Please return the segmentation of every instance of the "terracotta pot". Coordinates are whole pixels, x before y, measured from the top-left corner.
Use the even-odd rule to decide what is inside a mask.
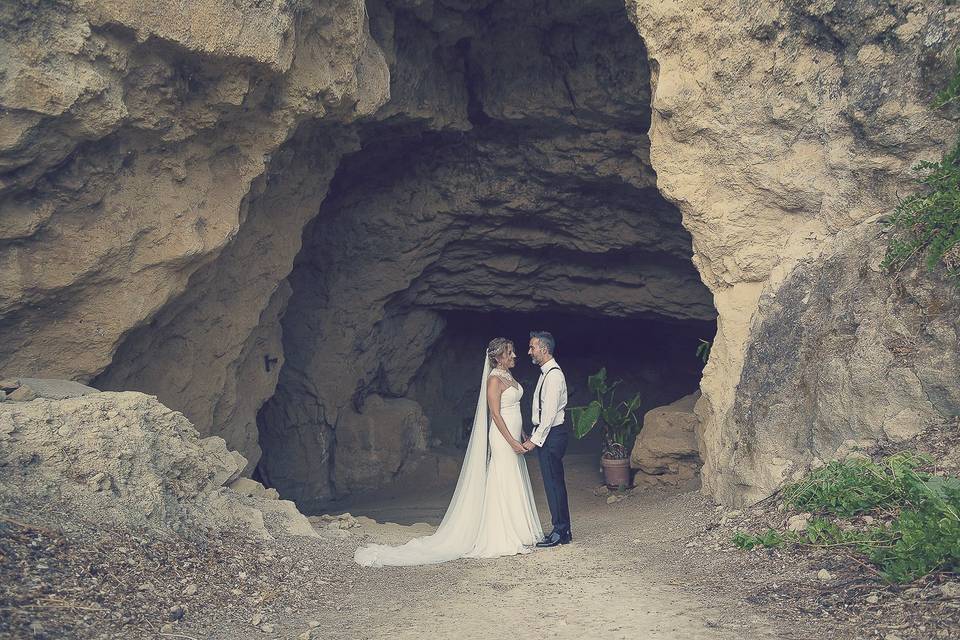
[[[601,458],[601,463],[603,470],[606,484],[609,488],[630,487],[630,463],[629,459],[609,459]]]

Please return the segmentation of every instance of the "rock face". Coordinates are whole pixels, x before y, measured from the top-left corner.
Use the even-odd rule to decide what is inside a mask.
[[[225,487],[237,480],[246,463],[242,456],[228,450],[220,437],[201,438],[184,416],[160,404],[155,398],[134,392],[118,393],[106,392],[59,400],[38,399],[24,403],[3,403],[0,407],[0,464],[4,485],[37,494],[49,494],[87,506],[90,517],[124,527],[144,528],[195,536],[236,526],[268,539],[273,534],[315,535],[311,526],[290,502],[273,500],[247,491],[239,493]]]
[[[723,482],[752,488],[740,494],[747,500],[760,498],[814,464],[834,458],[855,441],[863,448],[876,441],[902,442],[929,428],[944,424],[946,417],[960,414],[960,321],[960,290],[953,284],[914,270],[903,272],[895,279],[878,269],[883,257],[882,227],[874,220],[839,233],[822,254],[798,266],[776,293],[762,296],[734,405],[735,429],[728,435],[742,445],[724,455]]]
[[[850,394],[796,405],[802,426],[787,430],[775,404],[789,389],[755,377],[771,368],[772,337],[797,346],[807,338],[772,331],[768,300],[792,299],[818,261],[842,251],[841,233],[890,208],[909,187],[909,166],[939,153],[957,128],[926,104],[948,75],[960,32],[960,9],[915,0],[740,3],[726,0],[544,2],[338,0],[327,2],[64,0],[14,0],[0,5],[0,272],[0,372],[73,379],[99,388],[143,390],[185,414],[204,435],[220,435],[285,496],[315,499],[375,484],[408,467],[422,451],[427,426],[412,396],[432,351],[444,342],[451,314],[572,314],[587,318],[719,324],[696,410],[705,489],[726,502],[753,501],[838,440],[906,434],[954,409],[948,392],[919,397],[939,384],[910,364],[893,396],[864,391],[876,369],[837,366],[824,379],[848,379]],[[823,432],[847,401],[865,410],[870,419]],[[786,379],[810,381],[812,359]],[[839,350],[837,357],[853,363],[860,352]]]
[[[90,0],[43,3],[19,0],[0,6],[0,173],[0,266],[8,275],[0,286],[0,361],[4,370],[87,381],[99,375],[103,388],[148,390],[188,413],[206,433],[221,433],[255,460],[255,411],[272,390],[275,375],[256,375],[266,352],[277,358],[285,278],[298,248],[302,224],[314,214],[350,131],[321,132],[308,123],[319,121],[345,123],[373,111],[387,99],[387,71],[380,49],[372,42],[362,1],[323,3],[303,12],[298,3],[222,2],[104,2]],[[278,186],[277,174],[293,179]]]
[[[761,295],[775,296],[801,260],[814,259],[839,231],[893,208],[899,197],[910,191],[910,167],[919,160],[935,158],[956,134],[956,126],[927,105],[952,71],[952,55],[960,39],[960,12],[953,6],[912,1],[886,2],[760,2],[747,11],[735,2],[627,2],[631,17],[650,51],[653,90],[650,156],[661,192],[683,212],[683,223],[693,237],[694,261],[705,284],[711,289],[718,314],[718,332],[701,385],[703,399],[697,404],[705,490],[724,502],[750,501],[763,496],[792,463],[755,454],[753,418],[742,411],[741,376],[755,376],[746,367],[748,354],[772,348],[756,330],[763,324],[756,315]],[[805,426],[763,436],[781,441],[772,448],[809,449],[803,438]],[[817,421],[823,408],[815,404],[803,406],[799,422]],[[878,393],[879,411],[897,414],[897,395],[883,399]],[[858,361],[857,351],[840,351],[835,356]]]
[[[690,262],[690,242],[675,208],[661,199],[646,157],[649,87],[643,44],[615,2],[596,2],[550,10],[547,5],[535,2],[493,7],[481,21],[471,13],[452,29],[448,11],[424,17],[400,14],[387,20],[390,36],[391,100],[377,116],[386,119],[364,137],[362,150],[344,159],[317,216],[304,233],[304,245],[289,279],[293,292],[282,322],[285,360],[275,395],[259,415],[265,454],[258,471],[284,494],[299,500],[326,496],[382,482],[385,472],[359,461],[354,451],[386,460],[412,448],[405,446],[379,453],[363,448],[383,430],[365,415],[403,431],[403,442],[418,441],[419,422],[407,418],[406,404],[393,403],[392,416],[380,404],[368,409],[368,399],[406,397],[432,348],[444,335],[449,314],[526,314],[553,312],[595,317],[708,322],[715,316],[710,298]],[[425,133],[409,119],[412,113],[408,73],[447,80],[423,87],[438,109],[443,130]],[[482,328],[473,336],[472,355],[463,376],[469,385],[478,384],[482,351],[491,336]],[[471,418],[475,396],[462,410]],[[527,332],[514,337],[522,349]]]
[[[635,440],[630,459],[631,467],[638,470],[635,484],[652,484],[658,482],[673,482],[694,477],[700,462],[696,431],[699,421],[694,412],[694,407],[700,396],[699,392],[680,399],[668,405],[652,409],[644,415],[642,428]]]

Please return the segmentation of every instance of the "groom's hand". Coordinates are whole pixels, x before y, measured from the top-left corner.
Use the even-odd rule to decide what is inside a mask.
[[[536,448],[536,445],[529,439],[528,439],[524,442],[523,446],[526,451],[531,451]]]

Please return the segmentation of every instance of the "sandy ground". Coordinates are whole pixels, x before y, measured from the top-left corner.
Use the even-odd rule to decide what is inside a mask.
[[[779,637],[760,615],[745,615],[737,598],[719,594],[704,598],[685,590],[683,580],[665,560],[677,553],[678,543],[701,518],[714,511],[712,505],[697,494],[648,492],[612,505],[592,491],[599,483],[596,455],[582,454],[567,456],[567,473],[575,540],[572,544],[538,551],[528,555],[485,560],[461,560],[430,567],[396,568],[360,568],[360,581],[354,584],[350,609],[342,610],[338,621],[324,621],[325,636],[357,638],[509,638],[513,637],[694,639]],[[421,491],[414,499],[399,486],[388,492],[361,498],[348,505],[353,514],[403,522],[421,519],[437,522],[448,498],[448,490]],[[401,526],[364,522],[357,540],[396,543],[433,530],[427,525]],[[535,460],[530,463],[541,519],[549,530],[549,514]]]
[[[70,639],[289,640],[411,638],[503,640],[509,638],[698,639],[808,638],[900,640],[960,639],[960,600],[956,576],[942,575],[900,587],[881,583],[862,562],[828,551],[758,550],[743,552],[729,542],[736,527],[759,527],[758,519],[783,517],[777,513],[721,509],[700,494],[695,486],[620,494],[617,503],[594,493],[601,481],[595,454],[572,454],[566,464],[575,538],[572,544],[525,555],[486,560],[460,560],[430,567],[362,568],[352,560],[355,549],[366,542],[400,543],[431,532],[442,516],[455,480],[432,486],[416,479],[337,505],[329,513],[352,512],[361,524],[343,531],[315,518],[319,538],[285,536],[274,541],[259,541],[228,533],[204,539],[162,538],[87,524],[71,506],[42,493],[32,500],[16,482],[0,493],[0,638]],[[537,463],[529,461],[542,522],[550,522]],[[822,568],[835,576],[825,583],[817,577]]]

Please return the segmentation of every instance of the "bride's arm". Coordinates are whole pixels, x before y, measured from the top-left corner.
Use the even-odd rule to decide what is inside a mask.
[[[500,413],[500,401],[502,393],[505,391],[506,384],[496,376],[492,376],[488,378],[487,391],[487,400],[489,413],[501,434],[515,452],[519,454],[525,453],[526,449],[515,439],[511,435]]]

